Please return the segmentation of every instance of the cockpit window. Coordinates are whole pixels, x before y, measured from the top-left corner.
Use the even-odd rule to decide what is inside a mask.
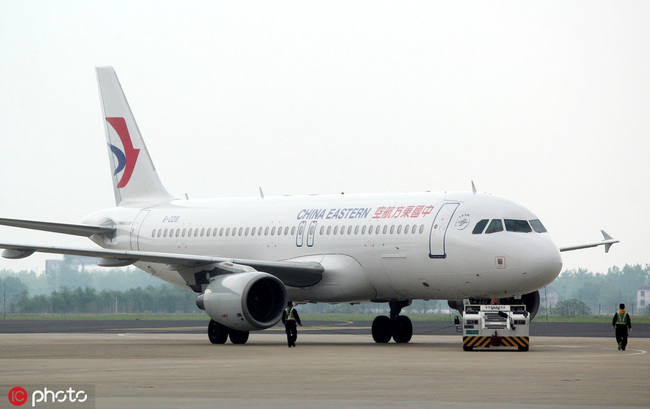
[[[487,219],[481,219],[476,225],[472,232],[472,234],[481,234],[485,228],[489,220]]]
[[[532,232],[532,229],[526,220],[504,219],[506,231],[515,232],[520,232],[527,233]]]
[[[485,233],[487,234],[499,232],[503,231],[503,225],[501,220],[499,219],[495,219],[490,222],[490,223]]]
[[[548,231],[546,229],[538,218],[534,220],[530,220],[530,224],[535,232],[540,233],[544,233]]]

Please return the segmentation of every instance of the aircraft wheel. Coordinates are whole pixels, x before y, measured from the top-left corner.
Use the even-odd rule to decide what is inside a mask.
[[[230,341],[234,344],[245,344],[247,341],[249,337],[249,332],[247,331],[242,331],[230,329],[229,333]]]
[[[473,347],[469,346],[463,345],[463,351],[472,351],[473,349]]]
[[[529,351],[529,346],[524,346],[526,347],[519,346],[518,349],[520,351]]]
[[[208,326],[208,336],[211,343],[216,344],[224,344],[228,338],[228,328],[220,324],[213,320],[211,320]]]
[[[396,343],[407,343],[411,340],[413,331],[412,323],[410,319],[406,316],[397,316],[392,322],[393,326],[392,331],[393,338]]]
[[[376,343],[387,343],[390,341],[392,334],[392,324],[390,318],[387,316],[378,316],[373,320],[372,327],[372,337]]]

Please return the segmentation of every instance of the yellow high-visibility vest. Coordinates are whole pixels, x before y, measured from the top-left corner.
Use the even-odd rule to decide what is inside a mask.
[[[287,307],[286,309],[285,307],[286,316],[285,321],[295,321],[294,310],[294,308],[292,307]]]

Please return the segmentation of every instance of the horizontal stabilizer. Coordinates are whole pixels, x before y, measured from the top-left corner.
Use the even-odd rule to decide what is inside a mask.
[[[619,240],[615,239],[610,235],[603,230],[600,230],[604,237],[604,240],[598,242],[576,245],[560,247],[559,250],[562,252],[582,249],[600,246],[604,246],[606,254],[608,252],[612,245],[619,242]]]
[[[65,234],[89,237],[95,234],[104,235],[110,235],[115,233],[116,229],[113,227],[100,226],[81,224],[69,224],[17,219],[0,218],[0,225],[29,229]]]
[[[44,246],[0,243],[0,248],[6,249],[2,255],[6,258],[26,257],[35,252],[93,257],[100,258],[99,265],[112,267],[128,265],[140,261],[167,264],[169,268],[178,271],[223,263],[229,263],[251,267],[256,270],[268,273],[280,279],[285,285],[295,287],[306,287],[316,284],[321,280],[324,269],[320,263],[303,261],[271,261],[240,259],[168,253],[136,251],[127,250],[88,249],[70,247]]]

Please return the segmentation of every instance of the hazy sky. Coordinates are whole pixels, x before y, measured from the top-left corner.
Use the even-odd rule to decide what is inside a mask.
[[[0,1],[0,212],[1,216],[78,223],[86,214],[114,204],[94,66],[114,65],[164,184],[172,194],[199,197],[257,196],[261,185],[266,195],[469,190],[473,179],[479,189],[518,200],[539,216],[559,246],[601,240],[600,228],[622,241],[606,255],[602,248],[563,253],[565,268],[586,268],[603,273],[613,265],[650,262],[647,239],[650,222],[648,183],[650,143],[650,2],[572,1],[433,2],[345,1],[253,2],[143,1]],[[85,239],[0,227],[0,241],[94,246]],[[44,268],[45,255],[20,261],[0,260],[0,268]]]

